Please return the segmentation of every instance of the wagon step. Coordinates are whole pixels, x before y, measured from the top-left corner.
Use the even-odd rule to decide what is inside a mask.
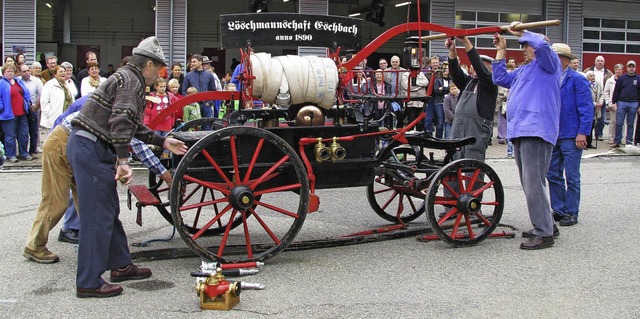
[[[142,226],[142,208],[146,206],[155,206],[161,204],[160,200],[155,196],[149,190],[146,185],[129,185],[127,192],[127,204],[129,209],[131,210],[132,199],[131,197],[132,193],[137,200],[136,206],[137,208],[137,212],[136,223],[140,226]]]

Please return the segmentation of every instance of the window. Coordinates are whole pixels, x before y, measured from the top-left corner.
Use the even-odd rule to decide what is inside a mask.
[[[584,18],[583,23],[583,51],[599,53],[601,52],[614,53],[638,53],[640,46],[640,21],[632,20],[603,19],[593,18]]]
[[[499,12],[488,12],[480,11],[476,12],[472,11],[456,11],[456,22],[455,27],[461,29],[468,29],[489,26],[506,25],[514,21],[529,22],[542,21],[542,15],[536,15],[519,13]],[[472,38],[471,40],[474,46],[481,48],[494,48],[493,41],[493,35],[489,34],[482,35]],[[506,35],[507,41],[507,47],[511,49],[519,49],[519,44],[515,36],[510,35]],[[541,32],[541,30],[530,30],[536,32]]]

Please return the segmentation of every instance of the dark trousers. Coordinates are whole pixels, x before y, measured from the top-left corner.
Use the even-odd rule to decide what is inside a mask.
[[[120,207],[115,177],[115,169],[116,155],[107,143],[102,141],[85,131],[75,129],[71,132],[67,145],[67,155],[76,180],[80,213],[80,230],[76,282],[77,288],[96,288],[101,286],[104,282],[101,276],[104,271],[123,267],[131,263],[131,257],[128,247],[126,235],[119,219]]]
[[[40,120],[39,116],[38,111],[34,112],[30,111],[30,115],[28,119],[29,131],[29,154],[35,154],[39,143],[39,120]]]
[[[13,157],[25,157],[30,154],[27,152],[28,142],[28,121],[26,115],[21,115],[9,120],[4,120],[0,121],[5,135],[4,142],[6,157],[9,159]]]

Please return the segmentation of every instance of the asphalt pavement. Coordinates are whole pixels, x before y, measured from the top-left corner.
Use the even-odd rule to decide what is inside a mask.
[[[153,276],[148,280],[125,282],[123,295],[105,299],[79,299],[74,296],[77,246],[57,241],[59,225],[52,230],[48,248],[62,257],[60,263],[44,265],[27,261],[21,254],[39,201],[41,174],[36,170],[5,170],[0,173],[0,226],[0,312],[3,318],[279,318],[555,318],[640,318],[640,280],[638,274],[639,255],[637,234],[640,218],[634,201],[638,196],[640,158],[633,156],[603,156],[582,160],[582,198],[579,224],[560,228],[560,235],[553,248],[537,251],[523,251],[518,248],[521,239],[488,239],[474,247],[453,248],[442,242],[419,242],[414,237],[358,245],[299,251],[286,251],[269,260],[259,274],[239,280],[266,284],[265,291],[242,291],[240,303],[230,312],[199,309],[194,280],[189,274],[198,268],[200,261],[198,257],[140,262],[142,266],[152,268]],[[382,219],[373,213],[366,200],[364,188],[319,190],[320,211],[309,215],[296,240],[321,239],[385,225]],[[531,228],[514,161],[506,158],[506,148],[503,155],[487,161],[497,172],[503,182],[506,201],[502,223],[515,227],[518,232]],[[121,215],[130,244],[170,236],[172,228],[153,208],[145,208],[142,228],[135,224],[135,212],[126,208],[125,188],[120,187]],[[131,251],[166,248],[185,248],[186,244],[177,236],[168,242],[155,242],[144,248],[131,247]],[[146,171],[136,171],[136,183],[146,182]],[[503,145],[492,145],[489,154],[502,152]],[[607,152],[605,148],[586,152],[591,154]],[[417,219],[417,225],[426,225],[426,217]]]

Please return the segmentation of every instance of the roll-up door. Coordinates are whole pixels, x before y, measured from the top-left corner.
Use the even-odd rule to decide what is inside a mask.
[[[299,0],[299,9],[298,13],[302,14],[323,15],[328,15],[328,0]],[[300,46],[302,47],[298,47],[298,55],[303,56],[311,55],[321,57],[327,57],[327,48],[321,47],[304,47]]]
[[[35,55],[36,27],[35,21],[36,9],[36,1],[20,0],[4,0],[2,9],[3,15],[3,28],[2,32],[3,38],[3,61],[5,56],[14,54],[13,51],[14,47],[18,50],[25,51],[26,61],[35,61]]]
[[[156,0],[156,14],[155,33],[166,57],[168,64],[179,63],[185,64],[186,52],[187,22],[187,0]]]
[[[429,21],[433,23],[449,27],[453,27],[455,24],[455,4],[454,0],[431,0],[430,9],[430,17]],[[442,45],[430,45],[430,52],[429,56],[437,55],[439,56],[448,55],[448,50]]]

